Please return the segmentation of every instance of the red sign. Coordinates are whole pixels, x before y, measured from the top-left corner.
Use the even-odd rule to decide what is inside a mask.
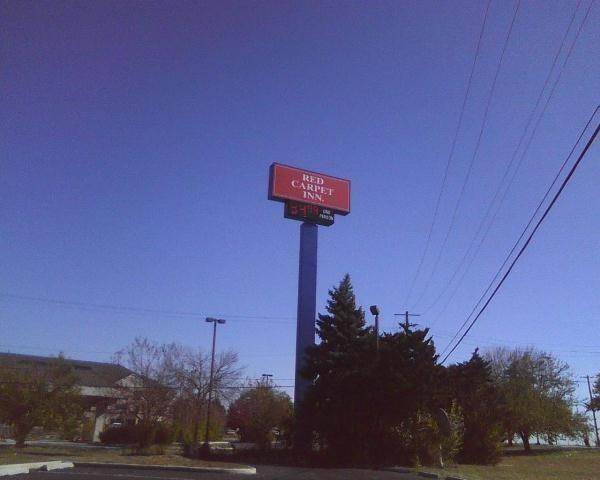
[[[350,181],[343,179],[280,164],[272,163],[270,171],[269,200],[293,200],[328,208],[344,216],[350,212]]]

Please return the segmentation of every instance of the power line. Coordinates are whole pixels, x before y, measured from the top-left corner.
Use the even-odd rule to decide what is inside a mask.
[[[448,281],[433,302],[423,310],[426,315],[439,301],[447,291],[461,269],[472,250],[476,240],[483,228],[501,191],[505,181],[517,157],[518,152],[525,138],[547,86],[549,82],[572,27],[582,0],[579,0],[569,22],[568,26],[553,60],[552,64],[534,105],[529,115],[521,136],[502,177],[494,195],[464,255]],[[526,146],[522,153],[515,169],[506,187],[498,205],[471,258],[467,267],[459,280],[458,285],[462,282],[478,254],[493,224],[510,188],[513,183],[527,153],[548,105],[553,95],[577,40],[589,13],[589,7],[579,28],[552,87],[530,136]],[[450,299],[455,295],[457,289],[455,289]],[[437,318],[445,311],[445,306]]]
[[[466,175],[464,179],[456,202],[454,207],[449,225],[430,274],[426,281],[421,294],[416,301],[414,307],[420,303],[427,291],[430,283],[439,265],[443,253],[456,221],[457,214],[463,199],[465,191],[471,175],[475,160],[478,154],[485,129],[486,129],[488,117],[492,101],[503,62],[512,33],[516,18],[522,1],[518,0],[510,24],[502,49],[500,57],[497,65],[492,84],[487,100],[481,125],[473,154],[470,160]]]
[[[462,124],[467,102],[470,92],[475,69],[479,55],[483,36],[488,16],[491,0],[488,0],[476,47],[475,55],[471,67],[457,125],[451,145],[450,151],[447,159],[441,187],[438,194],[432,220],[430,225],[426,239],[425,246],[416,270],[409,287],[408,293],[404,305],[407,305],[410,300],[416,281],[420,274],[424,260],[429,250],[433,230],[438,216],[441,199],[445,190],[450,166],[451,165],[458,137]]]
[[[452,339],[445,348],[441,355],[443,355],[473,315],[495,282],[522,240],[551,191],[575,150],[592,121],[597,112],[600,107],[596,107],[580,134],[550,185],[531,216],[527,224],[524,228],[508,254],[506,256],[502,264],[473,308],[465,320]]]
[[[165,385],[135,386],[121,386],[91,385],[59,384],[53,383],[49,380],[42,381],[52,387],[59,387],[79,389],[84,388],[99,388],[116,391],[123,390],[143,391],[150,390],[174,390],[179,391],[188,389],[185,387],[178,387]],[[0,385],[20,385],[24,386],[29,385],[39,385],[40,382],[15,381],[0,381]],[[234,385],[232,386],[219,386],[218,389],[226,389],[230,390],[245,389],[253,389],[257,387],[254,385]],[[263,386],[260,388],[270,388],[274,389],[281,388],[293,388],[293,385],[275,385]],[[260,381],[260,379],[255,379],[256,381]]]
[[[0,292],[0,297],[23,301],[27,301],[50,304],[65,307],[72,307],[86,309],[112,311],[118,313],[127,313],[157,315],[185,317],[198,317],[217,316],[234,320],[238,319],[243,320],[268,321],[289,320],[296,320],[292,317],[284,317],[253,315],[232,315],[221,313],[209,313],[160,309],[154,309],[139,307],[105,304],[99,304],[48,298],[18,295]],[[291,323],[290,322],[278,322],[276,323]]]
[[[8,344],[0,344],[0,347],[10,350],[18,349],[21,350],[32,350],[54,352],[59,352],[63,351],[67,354],[78,353],[92,354],[113,355],[115,354],[115,352],[79,349],[73,349],[66,347],[56,347],[50,346],[46,347],[42,347],[38,345]],[[294,352],[287,352],[285,353],[261,353],[257,354],[251,353],[243,354],[244,357],[290,357],[294,355]]]
[[[543,108],[536,122],[531,135],[508,184],[503,194],[499,204],[484,234],[477,247],[474,255],[459,281],[459,286],[469,270],[490,230],[501,207],[529,149],[538,127],[551,100],[562,75],[565,67],[572,53],[576,43],[589,15],[595,0],[592,0],[589,5],[580,24],[578,29],[553,85],[549,95],[546,100]],[[504,266],[520,240],[531,223],[534,217],[532,216],[527,226],[514,246],[502,266]],[[564,168],[574,149],[570,153],[550,186],[552,188]],[[458,290],[457,286],[439,315],[444,311]],[[465,325],[468,320],[481,301],[482,297],[461,328]],[[549,188],[541,201],[545,200],[550,192]],[[536,209],[536,214],[541,206],[541,202]],[[584,133],[582,132],[577,143],[578,143]],[[498,271],[493,281],[498,277],[499,273]],[[591,123],[591,117],[586,127]],[[578,5],[574,13],[577,12]]]
[[[469,341],[473,344],[505,345],[509,345],[523,348],[534,347],[550,351],[554,353],[567,353],[596,354],[600,353],[600,345],[572,345],[531,342],[522,342],[517,340],[496,338],[481,336],[471,336],[464,342]],[[448,338],[454,337],[451,333],[445,334],[441,333],[431,334],[434,339],[439,337]]]
[[[571,169],[558,190],[540,218],[524,244],[499,282],[483,306],[454,346],[448,353],[441,362],[442,365],[446,360],[456,349],[486,309],[512,270],[514,266],[529,245],[533,237],[555,204],[567,184],[570,180],[587,152],[591,146],[597,135],[600,130],[600,124],[599,124]],[[590,119],[594,119],[593,118],[600,107],[596,107]],[[580,141],[578,140],[575,145]]]

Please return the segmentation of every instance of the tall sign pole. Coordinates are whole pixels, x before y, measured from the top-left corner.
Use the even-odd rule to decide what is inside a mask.
[[[296,342],[294,398],[296,409],[300,400],[304,398],[306,390],[312,382],[308,379],[302,377],[301,372],[305,362],[305,353],[307,348],[314,345],[315,339],[316,299],[317,264],[318,228],[315,224],[305,222],[300,225],[300,242],[298,288],[297,313]]]
[[[336,213],[343,215],[350,213],[350,181],[327,175],[281,164],[273,163],[270,168],[269,191],[269,199],[284,202],[284,217],[304,222],[300,225],[300,239],[295,366],[294,405],[296,415],[308,389],[313,382],[301,375],[306,359],[306,350],[315,344],[316,298],[318,225],[329,226],[333,225]],[[296,425],[294,448],[307,449],[311,448],[310,428],[304,421]]]

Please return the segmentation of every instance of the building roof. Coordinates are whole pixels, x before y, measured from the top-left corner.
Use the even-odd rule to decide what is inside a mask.
[[[67,359],[62,360],[73,368],[73,372],[77,379],[77,386],[98,387],[112,387],[118,381],[134,373],[126,368],[117,364]],[[0,366],[8,367],[12,369],[18,369],[27,370],[33,367],[38,369],[49,368],[57,358],[8,353],[0,352]]]

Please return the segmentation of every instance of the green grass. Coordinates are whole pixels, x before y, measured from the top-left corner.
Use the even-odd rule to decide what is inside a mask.
[[[132,455],[129,450],[96,448],[40,447],[26,447],[20,450],[12,447],[0,447],[0,465],[59,460],[78,462],[117,463],[143,465],[170,465],[200,467],[240,467],[240,465],[225,462],[197,460],[184,457],[169,449],[164,455]]]
[[[422,467],[423,471],[439,473],[442,479],[446,475],[458,476],[470,480],[600,480],[600,449],[596,448],[582,449],[571,449],[548,448],[534,450],[531,454],[526,455],[515,452],[508,452],[497,466],[464,465],[450,466],[443,469],[438,468]]]

